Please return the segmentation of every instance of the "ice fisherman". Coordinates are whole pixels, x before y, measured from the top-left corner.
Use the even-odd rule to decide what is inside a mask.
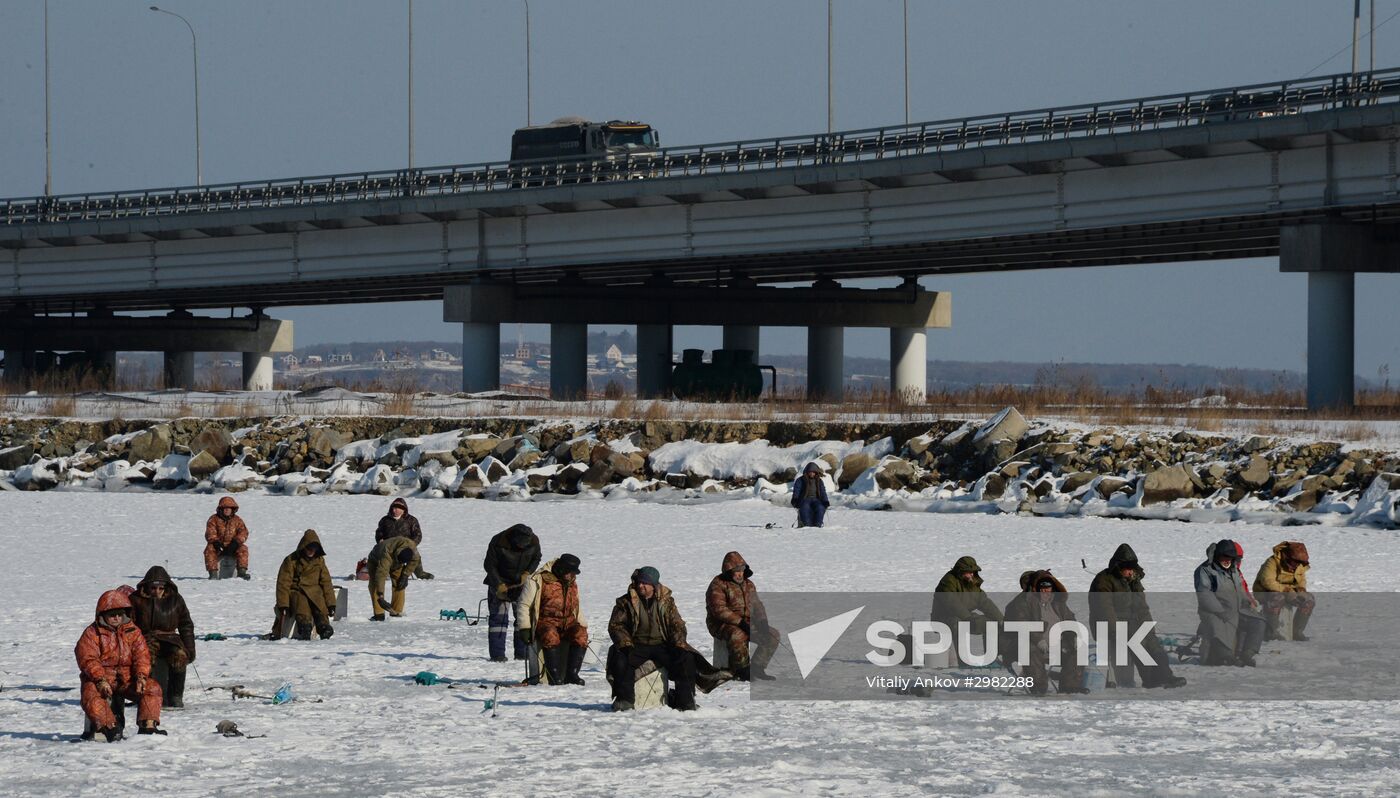
[[[764,670],[779,646],[780,633],[769,626],[767,615],[752,579],[753,571],[739,552],[731,551],[724,556],[720,573],[712,579],[706,593],[706,626],[719,645],[726,645],[729,657],[727,666],[737,681],[768,680],[773,678]],[[750,641],[758,646],[751,659],[749,650]]]
[[[230,495],[220,498],[215,512],[206,522],[204,558],[205,567],[210,579],[218,579],[220,557],[231,555],[235,557],[238,577],[247,580],[251,578],[248,572],[249,555],[246,543],[250,533],[242,518],[238,516],[238,504]]]
[[[267,637],[273,640],[281,638],[285,619],[289,616],[294,619],[293,639],[309,640],[313,626],[322,639],[330,638],[334,631],[331,621],[336,612],[336,596],[325,560],[325,551],[315,529],[307,529],[299,541],[296,550],[286,556],[280,565],[277,578],[274,628]]]
[[[406,500],[400,497],[393,500],[386,514],[379,519],[374,540],[378,542],[397,536],[405,537],[411,540],[419,552],[420,562],[414,574],[417,579],[431,580],[435,576],[423,569],[421,562],[421,553],[422,533],[421,526],[417,518],[409,513]]]
[[[164,660],[168,676],[162,688],[162,706],[182,709],[187,666],[196,658],[194,626],[185,601],[163,567],[156,564],[148,570],[134,592],[128,596],[133,608],[132,619],[145,638],[152,666]]]
[[[1280,630],[1279,618],[1283,607],[1292,607],[1294,612],[1290,638],[1295,641],[1308,641],[1305,631],[1316,604],[1315,596],[1307,590],[1307,573],[1309,569],[1309,554],[1304,543],[1296,541],[1283,541],[1273,547],[1271,556],[1261,565],[1254,582],[1254,588],[1269,624],[1269,633],[1274,640],[1285,637]]]
[[[124,723],[124,702],[128,700],[138,703],[138,734],[167,734],[159,728],[162,693],[160,686],[150,677],[151,665],[149,650],[144,636],[132,621],[133,607],[125,592],[111,589],[102,594],[97,603],[94,621],[83,632],[75,648],[75,655],[80,673],[80,702],[88,723],[81,738],[94,741],[99,734],[107,743],[122,739]]]
[[[588,628],[581,612],[577,577],[580,572],[581,561],[576,555],[565,553],[544,565],[526,580],[515,607],[515,617],[517,621],[516,640],[528,647],[533,644],[539,648],[549,684],[585,684],[579,675],[589,642]]]
[[[1050,685],[1049,646],[1052,637],[1047,633],[1056,623],[1076,621],[1076,616],[1068,606],[1066,587],[1047,569],[1023,572],[1019,581],[1022,591],[1007,604],[1004,615],[1006,621],[1041,622],[1045,631],[1031,633],[1028,638],[1030,646],[1022,673],[1034,680],[1030,692],[1036,695],[1047,694]],[[1079,662],[1077,651],[1078,634],[1067,633],[1060,636],[1060,673],[1056,684],[1057,692],[1064,694],[1089,693],[1083,683],[1084,671]],[[1000,649],[1009,662],[1017,657],[1017,634],[1003,631],[1000,642]]]
[[[410,575],[418,568],[419,560],[416,548],[410,539],[403,537],[392,537],[377,543],[367,557],[369,570],[368,588],[372,610],[371,621],[385,621],[386,606],[391,617],[399,617],[403,614],[406,600],[406,592]],[[386,602],[383,595],[384,580],[390,580],[392,588],[392,602]]]
[[[1142,583],[1145,572],[1133,550],[1126,542],[1115,550],[1106,568],[1098,573],[1091,582],[1089,601],[1091,626],[1100,622],[1109,623],[1110,639],[1096,642],[1110,652],[1114,647],[1115,623],[1127,623],[1130,636],[1141,625],[1153,620]],[[1148,655],[1150,663],[1143,663],[1134,658],[1131,666],[1115,667],[1114,672],[1118,679],[1115,684],[1118,688],[1131,686],[1132,670],[1135,666],[1144,688],[1177,688],[1186,685],[1186,679],[1173,674],[1165,651],[1155,631],[1149,631],[1140,643]]]
[[[830,504],[820,466],[815,462],[810,462],[804,468],[802,473],[793,483],[791,503],[798,511],[798,527],[822,527],[824,523],[824,516]]]
[[[541,559],[540,541],[531,528],[523,524],[515,524],[494,536],[489,542],[483,565],[486,574],[483,583],[488,587],[488,643],[490,659],[494,662],[506,662],[505,648],[511,613],[520,596],[527,579],[539,566]],[[523,660],[527,658],[527,646],[517,637],[514,641],[514,659]],[[515,627],[519,627],[520,617],[517,610]]]

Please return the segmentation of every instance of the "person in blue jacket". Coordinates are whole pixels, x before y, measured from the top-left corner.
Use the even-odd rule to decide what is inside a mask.
[[[798,510],[798,527],[822,527],[826,510],[830,505],[820,467],[813,462],[806,465],[803,472],[793,483],[791,504]]]

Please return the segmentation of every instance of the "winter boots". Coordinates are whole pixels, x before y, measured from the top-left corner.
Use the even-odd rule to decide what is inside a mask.
[[[568,660],[567,667],[563,682],[568,684],[585,685],[585,681],[580,677],[579,673],[582,666],[585,654],[585,648],[577,646],[575,646],[570,649]]]
[[[565,684],[564,670],[565,666],[564,659],[564,651],[562,646],[557,646],[541,650],[541,656],[546,674],[551,685]]]
[[[246,568],[237,568],[237,577],[246,581],[252,579]]]
[[[762,667],[750,666],[745,666],[733,670],[733,680],[743,682],[749,682],[753,680],[759,680],[766,681],[776,678],[766,673]]]
[[[218,570],[208,570],[208,578],[211,580],[216,580],[220,578]]]
[[[179,709],[183,709],[183,694],[185,686],[186,673],[183,669],[178,671],[171,669],[168,676],[168,684],[163,695],[164,706]]]
[[[155,735],[166,736],[167,732],[159,727],[155,721],[145,721],[140,726],[137,734],[144,735]]]

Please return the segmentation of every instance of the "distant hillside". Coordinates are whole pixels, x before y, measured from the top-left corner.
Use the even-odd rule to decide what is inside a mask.
[[[1140,393],[1147,387],[1193,392],[1238,391],[1257,393],[1303,390],[1305,375],[1295,371],[1239,368],[1221,368],[1192,364],[985,362],[930,360],[928,371],[930,389],[956,391],[980,385],[1039,386],[1073,389],[1097,389],[1113,393]],[[290,371],[278,360],[277,383],[292,387],[315,383],[344,383],[348,387],[379,385],[413,385],[423,390],[452,391],[460,387],[460,341],[376,341],[305,346],[294,351],[302,366]],[[500,353],[511,360],[501,372],[505,383],[547,386],[549,373],[533,360],[550,356],[549,344],[527,340],[531,363],[515,362],[516,340],[503,334]],[[888,381],[888,363],[885,358],[845,357],[844,371],[852,387],[884,388]],[[231,387],[239,382],[241,368],[236,355],[200,355],[196,362],[199,378]],[[805,384],[806,357],[800,355],[762,355],[761,362],[779,367],[782,385]],[[614,343],[628,357],[635,353],[635,340],[629,332],[614,334],[594,333],[589,336],[589,353],[599,356]],[[159,354],[131,353],[123,356],[123,369],[136,374],[158,375],[161,367]],[[631,380],[619,374],[589,375],[598,392],[611,380],[630,390]],[[1357,376],[1358,389],[1381,388],[1375,380]],[[323,366],[307,368],[306,360],[313,355],[322,358]],[[331,356],[349,354],[350,361],[332,365]],[[446,354],[444,360],[431,360],[435,351]],[[388,362],[373,362],[381,351]]]

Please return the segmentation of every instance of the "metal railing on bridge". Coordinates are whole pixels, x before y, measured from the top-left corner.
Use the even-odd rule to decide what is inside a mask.
[[[0,200],[0,218],[7,226],[262,209],[363,200],[485,193],[609,181],[705,175],[896,158],[1004,144],[1079,138],[1296,114],[1312,111],[1400,102],[1400,68],[1355,75],[1349,74],[1190,93],[832,133],[678,147],[597,160],[518,161],[256,181],[229,184]]]

